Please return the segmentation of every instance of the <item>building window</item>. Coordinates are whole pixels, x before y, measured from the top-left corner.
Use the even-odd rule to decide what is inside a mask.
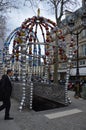
[[[81,46],[81,54],[82,56],[86,56],[86,44],[85,44]]]
[[[81,34],[82,38],[85,37],[86,37],[86,30],[83,30]]]
[[[76,61],[73,61],[73,67],[76,67]]]
[[[80,65],[85,65],[85,60],[81,60],[80,63]]]
[[[66,62],[65,64],[64,62],[61,67],[64,68],[68,67],[67,66]]]
[[[80,65],[82,65],[82,61],[80,61]]]

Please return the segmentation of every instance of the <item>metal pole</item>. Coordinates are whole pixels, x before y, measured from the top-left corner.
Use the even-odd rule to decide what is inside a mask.
[[[77,39],[77,52],[76,61],[77,61],[76,64],[77,62],[76,67],[76,77],[78,81],[79,79],[79,50],[78,45],[79,33],[78,32],[76,33]]]
[[[77,48],[76,61],[76,80],[79,80],[80,79],[79,66],[79,34],[85,29],[83,28],[78,32],[77,30],[77,33],[73,33],[71,34],[76,35],[76,44]]]

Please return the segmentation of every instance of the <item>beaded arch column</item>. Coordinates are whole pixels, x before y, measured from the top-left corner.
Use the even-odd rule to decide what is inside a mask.
[[[21,43],[21,58],[22,62],[21,60],[22,68],[22,78],[21,76],[22,80],[22,97],[19,109],[22,110],[22,109],[25,105],[26,97],[26,48],[25,41],[26,43],[25,36],[22,36],[23,43]]]
[[[30,99],[29,99],[29,108],[30,108],[30,110],[32,109],[32,103],[33,103],[33,82],[31,81],[31,78],[32,78],[32,69],[33,69],[33,66],[32,65],[30,66],[30,73],[29,74],[30,74],[30,82],[29,83],[30,83],[30,97],[29,97]],[[32,64],[32,63],[31,63]]]
[[[0,50],[0,79],[3,74],[3,52],[4,51]]]
[[[70,105],[71,101],[71,100],[68,94],[68,85],[70,73],[70,69],[72,61],[73,55],[73,50],[74,52],[73,47],[74,42],[73,44],[74,40],[72,36],[71,38],[71,42],[69,46],[69,50],[67,58],[68,58],[67,68],[66,77],[65,90],[65,104],[68,104],[69,103]]]
[[[9,43],[5,43],[4,45],[5,55],[5,65],[8,70],[10,67],[10,61],[9,48]]]
[[[29,65],[29,70],[30,68],[29,77],[29,81],[28,85],[30,86],[30,90],[29,101],[29,109],[32,110],[33,96],[33,84],[32,80],[33,66],[33,59],[31,55],[32,55],[32,45],[30,45],[29,48],[29,55],[30,53],[29,60],[30,58]]]

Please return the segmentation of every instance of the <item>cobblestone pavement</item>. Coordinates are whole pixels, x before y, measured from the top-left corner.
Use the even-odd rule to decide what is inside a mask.
[[[38,112],[36,112],[32,110],[31,111],[27,109],[26,109],[21,112],[18,110],[19,104],[16,100],[12,99],[11,115],[14,117],[14,120],[10,121],[6,121],[3,119],[4,115],[4,111],[0,112],[0,130],[86,130],[86,100],[82,99],[76,99],[73,97],[74,93],[75,92],[69,91],[69,94],[71,98],[72,102],[69,106],[60,108],[56,108],[51,110],[42,111]]]

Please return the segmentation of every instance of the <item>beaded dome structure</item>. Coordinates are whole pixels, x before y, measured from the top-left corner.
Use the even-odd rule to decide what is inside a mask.
[[[23,87],[22,88],[22,96],[20,105],[19,109],[22,110],[23,106],[25,106],[27,92],[26,87],[27,81],[29,85],[30,83],[30,91],[29,108],[32,109],[33,97],[33,86],[32,77],[37,74],[40,77],[44,70],[44,82],[47,82],[49,77],[48,76],[49,66],[54,64],[56,62],[55,59],[56,48],[58,48],[58,50],[61,60],[66,60],[67,62],[67,67],[66,80],[64,93],[65,103],[66,104],[70,103],[71,101],[68,95],[67,89],[70,72],[70,67],[73,54],[75,50],[73,48],[74,41],[72,37],[71,40],[69,47],[69,51],[66,55],[66,49],[65,51],[66,45],[65,39],[64,37],[61,29],[59,29],[59,28],[55,22],[51,21],[51,20],[40,16],[40,11],[38,8],[38,15],[31,18],[26,19],[21,25],[21,26],[13,31],[6,41],[4,45],[4,61],[8,69],[10,66],[10,58],[12,62],[11,64],[11,68],[16,72],[18,80],[19,79],[21,79]],[[13,47],[11,57],[9,54],[9,42],[13,37]],[[58,42],[54,42],[56,41],[56,38]]]

